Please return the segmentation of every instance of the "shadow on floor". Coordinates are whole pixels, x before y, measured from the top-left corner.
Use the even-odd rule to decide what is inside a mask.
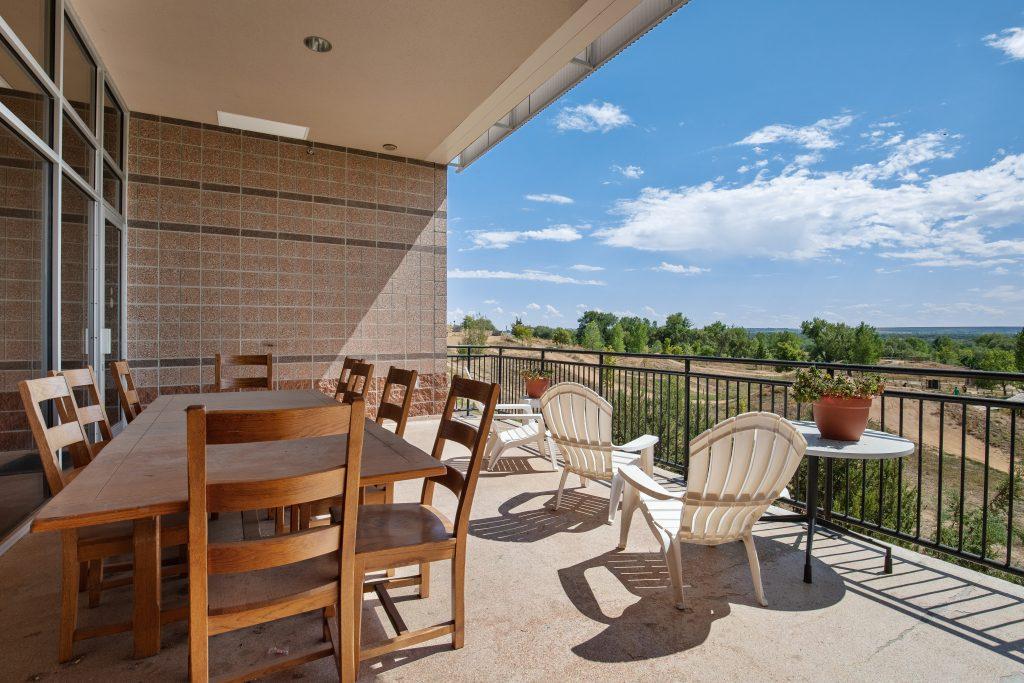
[[[982,577],[975,581],[945,570],[943,563],[936,561],[915,561],[894,553],[893,573],[886,575],[882,569],[882,554],[878,548],[849,537],[827,531],[816,535],[814,549],[815,558],[827,564],[843,581],[850,592],[887,606],[920,621],[1015,661],[1024,664],[1024,598],[997,587],[1000,582]],[[776,541],[787,541],[802,548],[805,529],[787,525],[762,527],[762,532]]]
[[[560,510],[553,510],[555,491],[520,493],[502,503],[498,509],[498,516],[474,520],[469,523],[469,534],[484,539],[506,542],[527,543],[545,539],[559,533],[585,533],[606,525],[608,510],[608,499],[578,490],[568,489],[563,493]],[[534,501],[539,498],[545,499],[542,507],[536,509]]]
[[[563,590],[577,609],[587,617],[607,626],[600,634],[571,648],[574,653],[588,660],[598,662],[622,662],[657,658],[688,650],[705,642],[714,621],[730,615],[732,604],[743,604],[759,609],[798,611],[822,609],[838,603],[846,592],[842,578],[823,563],[817,561],[815,586],[805,588],[787,555],[794,555],[790,545],[758,537],[757,543],[769,606],[763,609],[756,602],[744,550],[740,542],[716,547],[684,546],[684,566],[686,610],[678,610],[673,604],[668,568],[660,552],[640,553],[614,550],[558,571]],[[606,611],[622,601],[614,597],[619,591],[605,582],[599,571],[604,570],[632,595],[641,598],[627,605],[618,615]],[[602,605],[601,595],[612,596]],[[787,562],[775,562],[785,557]]]

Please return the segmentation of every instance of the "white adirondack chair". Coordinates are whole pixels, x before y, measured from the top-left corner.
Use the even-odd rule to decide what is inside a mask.
[[[794,426],[780,416],[765,412],[750,412],[727,419],[695,438],[690,445],[689,477],[684,491],[670,492],[651,478],[648,472],[634,466],[620,467],[620,475],[627,485],[623,503],[619,549],[625,549],[633,512],[639,507],[665,554],[677,608],[684,609],[681,543],[715,545],[735,541],[744,542],[757,599],[762,606],[767,605],[761,580],[759,563],[752,534],[752,526],[779,496],[794,474],[807,446],[805,439]]]
[[[557,469],[554,451],[547,448],[546,437],[543,415],[532,412],[533,408],[528,404],[497,404],[488,442],[488,469],[492,471],[506,449],[530,443],[534,443],[542,457],[547,454],[551,461],[552,469]],[[520,423],[506,429],[499,429],[498,424],[513,421]]]
[[[545,392],[541,399],[541,410],[552,440],[563,453],[563,471],[555,501],[555,510],[559,508],[567,477],[571,473],[579,474],[583,487],[589,479],[611,481],[611,490],[607,523],[612,523],[623,490],[623,481],[619,475],[620,468],[630,465],[638,466],[637,470],[649,474],[653,473],[653,450],[659,439],[652,435],[644,435],[624,445],[613,445],[612,440],[612,406],[594,391],[578,383],[565,382],[556,385]]]

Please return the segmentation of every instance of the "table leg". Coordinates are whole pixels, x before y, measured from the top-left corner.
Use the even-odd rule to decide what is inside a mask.
[[[141,658],[158,654],[160,647],[161,603],[161,584],[160,575],[161,563],[159,517],[152,517],[135,520],[133,530],[133,588],[134,594],[133,617],[134,657]]]
[[[805,583],[812,583],[812,569],[811,565],[813,541],[815,530],[818,499],[818,457],[809,455],[808,459],[807,510],[807,537],[804,575],[803,579]]]

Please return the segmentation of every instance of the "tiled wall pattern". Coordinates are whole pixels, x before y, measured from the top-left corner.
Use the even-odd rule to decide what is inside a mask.
[[[372,360],[381,379],[390,365],[418,369],[422,379],[414,401],[414,414],[439,413],[445,395],[446,233],[446,170],[444,166],[374,153],[275,137],[146,114],[133,114],[129,128],[128,251],[128,354],[145,402],[162,393],[195,391],[212,383],[214,353],[274,353],[279,387],[333,389],[344,356],[355,355]]]

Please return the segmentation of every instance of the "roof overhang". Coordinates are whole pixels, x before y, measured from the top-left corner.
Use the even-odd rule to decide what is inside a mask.
[[[397,145],[396,154],[446,164],[458,156],[464,167],[686,0],[453,0],[433,2],[414,0],[305,0],[299,4],[267,0],[178,0],[158,3],[133,0],[69,0],[131,110],[215,124],[218,111],[308,127],[310,140],[377,151],[386,143]],[[313,53],[302,44],[308,34],[327,37],[335,47],[328,53]]]

